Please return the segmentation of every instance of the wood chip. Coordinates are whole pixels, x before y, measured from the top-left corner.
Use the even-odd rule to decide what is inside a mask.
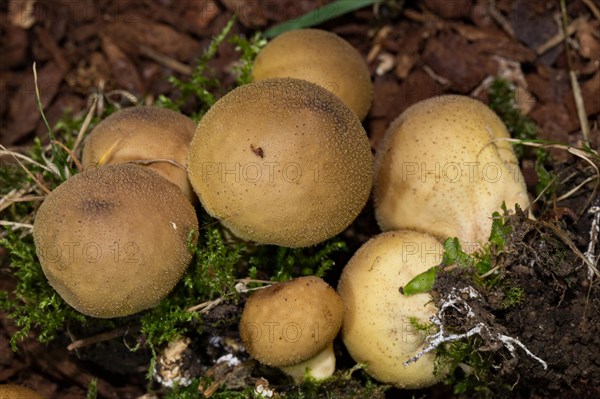
[[[400,79],[406,79],[412,69],[420,57],[416,54],[400,54],[396,59],[396,65],[395,72],[396,76]]]
[[[36,21],[34,11],[34,6],[37,0],[10,0],[8,6],[8,14],[10,22],[12,25],[26,29],[30,28],[34,25]]]
[[[393,69],[395,65],[395,59],[393,55],[387,52],[379,54],[378,59],[379,63],[375,71],[378,76],[382,76]]]

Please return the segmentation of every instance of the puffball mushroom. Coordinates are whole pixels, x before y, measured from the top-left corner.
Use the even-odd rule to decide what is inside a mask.
[[[318,277],[308,276],[272,285],[256,292],[246,302],[240,323],[240,335],[249,354],[263,364],[280,368],[297,382],[301,381],[307,370],[314,379],[323,379],[332,375],[335,369],[335,359],[332,343],[340,328],[343,316],[343,306],[340,298],[333,288]]]
[[[286,32],[277,37],[266,45],[259,53],[254,63],[252,74],[255,81],[273,78],[282,78],[287,77],[306,80],[324,87],[335,94],[363,120],[367,114],[371,105],[373,87],[366,62],[359,52],[346,41],[334,33],[317,29],[300,29]]]
[[[372,184],[372,159],[369,141],[363,128],[355,114],[330,92],[312,83],[295,79],[270,79],[238,87],[223,97],[208,111],[200,122],[190,146],[188,157],[189,179],[205,210],[240,238],[262,244],[273,244],[288,247],[304,247],[314,245],[338,234],[354,220],[367,202]]]
[[[428,387],[440,381],[445,373],[434,374],[434,353],[429,353],[407,366],[402,365],[424,348],[424,335],[411,324],[411,318],[415,318],[419,323],[428,323],[430,317],[437,312],[430,295],[425,293],[405,296],[400,289],[416,276],[441,262],[443,253],[443,246],[433,236],[407,230],[386,232],[376,236],[364,244],[353,256],[343,270],[337,288],[344,305],[344,318],[341,333],[342,339],[352,358],[357,362],[366,364],[366,372],[379,381],[405,389],[416,389]]]
[[[29,388],[20,385],[8,384],[0,385],[0,399],[44,399],[41,395]]]
[[[511,145],[508,141],[493,141],[510,137],[506,127],[495,113],[481,102],[465,96],[449,95],[427,99],[411,106],[392,123],[376,153],[374,194],[375,212],[381,230],[408,229],[429,233],[442,240],[452,237],[458,237],[467,251],[475,250],[479,244],[487,242],[491,232],[492,212],[500,211],[503,201],[510,210],[518,203],[524,210],[529,204],[526,187]]]
[[[145,166],[153,169],[180,188],[192,202],[197,200],[188,180],[185,168],[188,148],[197,124],[189,118],[175,111],[156,107],[143,106],[123,109],[112,114],[97,125],[86,140],[82,153],[82,163],[87,168],[94,168],[101,162],[105,164],[122,163],[136,161],[148,162]]]
[[[87,170],[68,179],[47,196],[35,216],[33,235],[37,253],[43,271],[50,284],[67,303],[80,312],[92,317],[105,318],[126,316],[156,306],[173,288],[185,272],[192,256],[188,248],[189,232],[194,231],[192,242],[197,240],[198,222],[195,210],[178,187],[166,180],[153,170],[130,164],[116,164]]]

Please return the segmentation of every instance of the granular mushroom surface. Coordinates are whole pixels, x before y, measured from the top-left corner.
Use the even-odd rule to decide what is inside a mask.
[[[194,231],[193,239],[197,240],[198,222],[194,208],[178,187],[168,181],[152,170],[129,164],[118,164],[92,169],[73,176],[50,193],[37,212],[34,225],[34,241],[43,272],[51,285],[68,304],[86,315],[104,318],[126,316],[154,306],[169,293],[185,272],[192,256],[188,248],[189,234]]]
[[[239,87],[222,98],[208,111],[199,124],[191,144],[188,159],[188,174],[193,187],[207,212],[218,219],[238,237],[262,244],[272,244],[289,247],[304,247],[316,244],[332,237],[344,230],[358,215],[366,203],[372,186],[372,158],[368,138],[356,115],[335,96],[317,85],[297,79],[271,79]]]

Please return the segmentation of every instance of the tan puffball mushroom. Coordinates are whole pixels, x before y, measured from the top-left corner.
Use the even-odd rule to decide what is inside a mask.
[[[528,206],[529,201],[524,180],[510,142],[493,140],[511,137],[499,117],[483,103],[465,96],[448,95],[428,99],[411,106],[392,123],[377,151],[375,162],[374,202],[377,221],[382,230],[409,229],[431,234],[442,240],[458,236],[465,250],[472,252],[481,244],[488,241],[491,230],[493,212],[500,211],[503,201],[510,210],[518,203],[523,210]]]
[[[50,284],[67,303],[80,312],[93,317],[106,318],[126,316],[156,306],[173,288],[185,272],[192,256],[188,248],[189,232],[195,231],[193,241],[197,240],[198,222],[194,208],[178,187],[166,180],[153,170],[130,164],[116,164],[87,170],[68,179],[47,196],[35,216],[33,235],[37,253],[44,273]]]
[[[314,379],[323,379],[332,375],[335,370],[335,358],[333,350],[333,341],[341,326],[343,315],[343,306],[340,298],[333,288],[318,277],[308,276],[273,285],[256,292],[246,302],[240,323],[240,334],[246,348],[252,357],[264,364],[281,369],[297,382],[301,381],[307,370]]]
[[[372,186],[372,157],[368,138],[356,115],[336,97],[325,89],[306,81],[294,79],[271,79],[241,86],[224,96],[208,111],[200,122],[190,146],[188,157],[188,170],[190,181],[205,210],[240,238],[262,244],[273,244],[288,247],[302,247],[314,245],[340,233],[355,219],[366,203]]]
[[[273,78],[282,78],[287,77],[306,80],[318,84],[335,94],[363,120],[370,109],[373,89],[369,70],[365,60],[359,52],[346,41],[334,33],[317,29],[300,29],[283,33],[267,44],[259,53],[254,63],[252,74],[255,81]]]
[[[428,387],[440,381],[444,373],[434,374],[434,353],[428,353],[415,362],[406,366],[402,365],[425,347],[424,335],[414,327],[410,320],[414,318],[420,323],[428,323],[430,317],[437,312],[430,295],[425,293],[406,296],[399,290],[416,276],[441,262],[443,253],[443,246],[431,236],[407,230],[386,232],[372,238],[359,249],[344,268],[338,284],[338,290],[344,305],[344,319],[341,333],[343,341],[351,356],[356,362],[366,364],[366,372],[379,381],[405,389],[416,389]]]
[[[44,399],[40,394],[29,388],[19,385],[9,384],[0,385],[0,399]]]
[[[189,183],[185,169],[188,148],[196,127],[196,122],[176,111],[155,107],[143,106],[123,109],[112,114],[97,125],[86,140],[82,153],[82,163],[85,168],[91,168],[101,165],[136,161],[151,162],[143,165],[155,170],[168,180],[180,187],[192,202],[196,202],[196,197]]]

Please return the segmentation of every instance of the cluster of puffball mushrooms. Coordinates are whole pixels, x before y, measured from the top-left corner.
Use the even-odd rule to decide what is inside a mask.
[[[336,366],[332,342],[339,333],[351,356],[379,381],[408,389],[430,386],[443,377],[443,370],[434,375],[434,354],[428,354],[406,367],[404,363],[424,347],[424,336],[411,325],[411,317],[423,323],[437,312],[429,294],[403,295],[399,289],[419,274],[442,262],[443,240],[452,236],[475,246],[486,242],[491,230],[491,216],[505,202],[508,208],[528,206],[527,192],[511,145],[504,139],[510,136],[500,119],[484,104],[464,96],[438,96],[413,105],[392,123],[373,160],[369,140],[361,122],[370,108],[372,92],[369,69],[360,54],[342,38],[323,30],[307,29],[280,34],[259,53],[253,69],[254,82],[234,89],[220,99],[197,124],[175,111],[151,107],[126,108],[108,117],[91,132],[81,154],[85,169],[56,188],[41,205],[35,218],[34,237],[37,254],[49,283],[70,306],[91,317],[108,318],[127,316],[155,306],[176,286],[192,259],[188,245],[198,243],[198,221],[195,207],[199,205],[238,238],[256,243],[296,248],[312,246],[339,234],[355,220],[373,191],[377,222],[384,232],[365,243],[345,266],[336,290],[316,276],[301,277],[256,291],[247,301],[240,321],[240,335],[249,354],[261,363],[280,368],[297,382],[307,375],[319,379],[331,376]]]

